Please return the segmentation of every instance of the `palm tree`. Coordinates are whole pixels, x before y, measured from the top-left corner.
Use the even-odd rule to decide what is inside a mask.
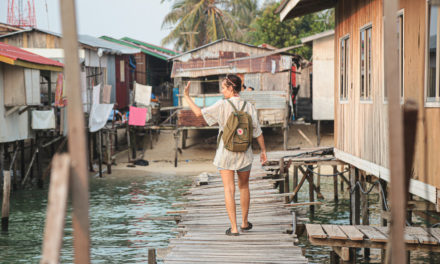
[[[181,50],[188,50],[211,42],[223,38],[231,38],[231,32],[239,28],[229,12],[225,8],[228,1],[222,0],[175,0],[171,12],[167,14],[163,21],[162,28],[170,26],[174,27],[170,34],[161,41],[163,45],[174,43],[176,49]]]
[[[247,42],[249,41],[251,26],[254,22],[256,18],[260,15],[261,12],[258,7],[258,0],[230,0],[226,3],[229,11],[236,21],[239,27],[233,32],[233,39],[238,41]]]

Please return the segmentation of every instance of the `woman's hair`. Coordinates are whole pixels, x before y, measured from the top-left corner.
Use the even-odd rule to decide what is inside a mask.
[[[228,74],[225,79],[226,83],[226,84],[228,87],[231,86],[233,88],[234,92],[239,93],[241,92],[242,85],[242,81],[241,78],[236,75],[232,74]]]

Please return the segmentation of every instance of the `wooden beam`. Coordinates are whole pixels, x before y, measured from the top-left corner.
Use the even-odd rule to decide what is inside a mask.
[[[87,154],[86,149],[84,116],[81,96],[80,73],[80,67],[78,55],[78,48],[76,12],[75,0],[60,0],[60,8],[63,34],[62,43],[64,49],[65,59],[66,86],[69,87],[67,93],[68,107],[68,145],[72,166],[72,178],[71,182],[72,186],[72,195],[73,215],[72,219],[73,225],[73,239],[75,263],[90,263],[89,211],[89,182],[86,163]]]
[[[52,166],[51,179],[49,190],[48,204],[43,243],[43,253],[40,263],[49,264],[59,263],[64,231],[65,217],[66,213],[68,192],[69,188],[70,160],[69,156],[66,154],[56,154],[51,162]]]
[[[405,172],[404,156],[405,154],[403,130],[403,120],[400,102],[400,93],[398,76],[398,55],[396,51],[398,45],[396,36],[397,32],[396,21],[396,16],[398,4],[396,0],[388,0],[383,2],[384,8],[384,49],[387,51],[384,58],[385,66],[385,84],[388,90],[389,98],[388,110],[389,122],[388,126],[389,130],[389,161],[391,188],[390,189],[390,198],[393,204],[391,211],[391,217],[392,217],[390,230],[391,264],[407,264],[406,255],[401,253],[405,252],[404,233],[406,215],[405,204],[406,206],[405,179],[403,176]]]

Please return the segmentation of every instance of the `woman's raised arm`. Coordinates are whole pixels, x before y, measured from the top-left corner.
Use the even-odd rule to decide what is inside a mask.
[[[202,114],[201,110],[193,101],[189,95],[189,89],[191,82],[189,81],[184,89],[184,98],[188,104],[195,115],[195,116],[199,117],[203,115]]]

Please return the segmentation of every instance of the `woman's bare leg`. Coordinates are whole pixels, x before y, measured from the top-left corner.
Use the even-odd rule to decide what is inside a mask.
[[[231,224],[231,232],[234,233],[238,233],[236,217],[235,191],[234,172],[233,170],[220,170],[220,172],[222,179],[224,187],[225,201],[226,208]]]
[[[242,172],[237,172],[238,176],[238,184],[240,192],[240,200],[242,215],[242,222],[241,227],[245,229],[248,225],[248,215],[250,203],[249,179],[250,172],[251,171],[246,171]]]

